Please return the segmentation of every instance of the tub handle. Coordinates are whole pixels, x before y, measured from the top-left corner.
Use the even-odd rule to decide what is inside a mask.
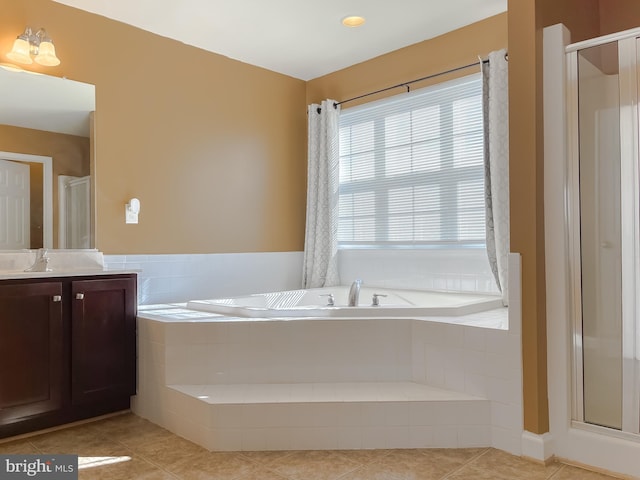
[[[318,296],[323,297],[327,297],[327,306],[335,306],[335,301],[334,297],[332,293],[328,294],[322,294]]]
[[[387,295],[386,294],[382,294],[374,293],[372,299],[372,306],[378,306],[380,305],[379,301],[379,297],[387,297]]]

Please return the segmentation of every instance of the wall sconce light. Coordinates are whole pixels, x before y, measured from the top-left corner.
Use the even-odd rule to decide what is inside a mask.
[[[125,206],[125,224],[138,224],[138,215],[140,211],[140,201],[136,198],[132,198]]]
[[[36,63],[45,66],[56,66],[60,64],[60,60],[56,57],[55,48],[51,39],[43,28],[34,33],[30,27],[26,27],[24,33],[17,37],[14,42],[12,50],[6,54],[8,58],[18,63],[25,64],[32,64],[34,59]]]

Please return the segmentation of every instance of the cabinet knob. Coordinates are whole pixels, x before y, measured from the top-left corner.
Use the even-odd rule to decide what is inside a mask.
[[[62,299],[61,295],[55,295],[52,297],[52,301],[55,302],[61,302]]]
[[[84,298],[84,293],[76,293],[75,299],[76,298],[78,300],[83,300]]]

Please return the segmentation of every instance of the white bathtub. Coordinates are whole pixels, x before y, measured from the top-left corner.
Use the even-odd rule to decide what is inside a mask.
[[[503,306],[501,298],[495,295],[471,294],[407,290],[390,290],[378,288],[362,287],[360,291],[358,306],[352,307],[347,306],[349,286],[340,286],[314,289],[286,291],[237,297],[206,300],[189,301],[186,308],[236,317],[269,318],[290,317],[318,317],[347,318],[398,317],[461,316],[499,308]],[[379,297],[380,306],[372,306],[373,294],[384,295]],[[333,295],[335,305],[330,307],[327,303],[329,294]]]

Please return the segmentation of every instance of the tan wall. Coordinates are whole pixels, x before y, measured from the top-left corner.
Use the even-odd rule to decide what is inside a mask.
[[[97,247],[107,253],[205,253],[302,250],[304,238],[306,154],[306,117],[305,82],[229,59],[116,22],[47,0],[0,0],[0,61],[9,61],[4,57],[14,38],[28,25],[46,28],[54,40],[61,63],[60,67],[46,68],[47,73],[96,85],[96,171]],[[141,200],[140,224],[124,225],[124,205],[132,196]]]
[[[604,35],[634,28],[640,27],[640,2],[637,0],[600,0],[600,35]]]
[[[548,415],[546,369],[546,355],[543,205],[539,200],[542,190],[542,150],[539,144],[542,124],[541,107],[536,96],[537,89],[541,87],[540,73],[537,69],[537,55],[536,6],[533,0],[513,0],[508,2],[509,14],[509,62],[510,142],[510,191],[511,251],[520,253],[522,264],[522,322],[524,425],[526,430],[536,433],[548,432]]]
[[[390,53],[310,81],[307,87],[307,103],[317,103],[324,99],[329,98],[340,101],[408,81],[479,61],[478,55],[485,57],[489,52],[507,47],[507,13],[490,18],[443,35]],[[472,73],[479,70],[472,68],[459,73],[412,85],[412,88],[418,88],[458,76]],[[402,93],[402,88],[380,95],[367,97],[366,102],[394,94]],[[356,106],[360,102],[350,102],[346,107]]]
[[[600,0],[537,0],[538,17],[537,22],[539,31],[545,27],[559,23],[563,23],[571,32],[572,42],[576,42],[587,39],[596,37],[600,35]],[[610,0],[605,0],[610,4]],[[612,0],[614,3],[618,0]]]
[[[573,32],[576,39],[590,38],[599,34],[599,3],[595,0],[508,0],[509,22],[509,48],[510,162],[511,250],[522,254],[522,310],[524,425],[526,430],[536,433],[543,433],[549,430],[546,341],[546,310],[544,232],[544,162],[542,66],[542,27],[563,21]]]
[[[89,139],[82,137],[4,125],[0,125],[0,151],[47,156],[52,157],[53,189],[53,229],[54,247],[57,247],[58,233],[58,190],[57,179],[58,175],[85,176],[90,174],[89,157]],[[31,227],[32,248],[38,248],[42,246],[42,202],[42,168],[32,164],[31,173],[32,194]],[[33,241],[39,238],[39,243]]]

